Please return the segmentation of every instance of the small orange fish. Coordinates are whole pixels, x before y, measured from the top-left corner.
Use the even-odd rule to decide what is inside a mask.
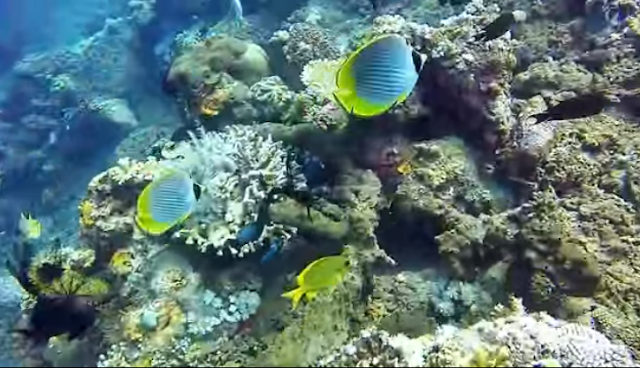
[[[405,176],[411,174],[413,171],[413,167],[410,162],[409,160],[405,160],[399,165],[398,165],[397,169],[396,169],[398,173]]]

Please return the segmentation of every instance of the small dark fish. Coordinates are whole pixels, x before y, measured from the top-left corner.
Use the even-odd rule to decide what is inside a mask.
[[[596,115],[602,112],[604,108],[608,106],[612,101],[602,94],[595,93],[591,94],[583,95],[563,101],[556,105],[551,107],[542,113],[531,116],[536,119],[536,123],[539,123],[550,120],[566,120],[582,118]]]
[[[327,168],[323,162],[317,157],[309,154],[306,154],[301,156],[300,160],[298,160],[298,164],[300,165],[302,173],[306,180],[308,186],[312,188],[320,186],[324,184],[328,181],[328,172]]]
[[[262,233],[264,229],[264,223],[256,221],[247,225],[246,225],[238,231],[235,241],[240,246],[259,240]]]
[[[246,225],[238,231],[236,236],[235,243],[240,246],[259,240],[263,232],[266,225],[269,221],[269,210],[270,202],[267,198],[260,206],[256,220],[256,221]]]
[[[277,238],[272,242],[270,247],[268,251],[262,256],[260,262],[261,264],[265,264],[272,260],[275,256],[280,250],[283,244],[283,239],[281,238]]]
[[[490,41],[498,38],[508,32],[515,23],[526,19],[526,13],[519,11],[509,12],[503,13],[490,23],[483,28],[482,31],[475,36],[475,41]]]

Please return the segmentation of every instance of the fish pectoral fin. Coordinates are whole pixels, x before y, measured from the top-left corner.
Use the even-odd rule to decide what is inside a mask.
[[[301,286],[297,288],[281,295],[292,300],[292,310],[296,309],[302,297],[305,293],[305,292]]]

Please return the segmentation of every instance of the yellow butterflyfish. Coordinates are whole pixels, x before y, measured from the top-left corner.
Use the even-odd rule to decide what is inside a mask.
[[[135,219],[138,226],[146,232],[152,235],[160,235],[189,217],[193,210],[200,194],[200,188],[186,173],[179,171],[172,171],[159,177],[146,186],[138,198],[137,203],[137,211]]]
[[[32,217],[29,213],[21,213],[21,217],[19,223],[19,227],[21,234],[27,239],[37,239],[41,236],[42,226],[40,222]]]
[[[419,74],[424,64],[426,57],[413,49],[404,38],[398,35],[393,34],[377,37],[370,41],[351,54],[340,67],[336,75],[336,90],[333,95],[339,103],[347,112],[360,117],[370,117],[382,114],[397,104],[401,103],[410,95],[418,80]]]

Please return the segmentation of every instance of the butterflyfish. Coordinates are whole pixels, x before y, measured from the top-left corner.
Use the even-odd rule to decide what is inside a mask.
[[[416,84],[425,61],[425,56],[414,50],[403,37],[396,35],[384,35],[370,41],[351,54],[341,66],[336,74],[336,80],[337,88],[334,96],[340,105],[348,112],[359,117],[371,117],[382,114],[403,101],[409,96]]]
[[[42,225],[39,220],[35,219],[28,213],[22,213],[20,218],[19,225],[19,229],[23,236],[27,239],[38,239],[41,235],[42,229]]]
[[[155,179],[146,186],[138,198],[137,205],[137,211],[135,219],[138,226],[144,231],[152,235],[161,235],[171,228],[181,223],[188,218],[193,211],[200,193],[200,186],[193,181],[186,173],[177,170],[170,172]]]

